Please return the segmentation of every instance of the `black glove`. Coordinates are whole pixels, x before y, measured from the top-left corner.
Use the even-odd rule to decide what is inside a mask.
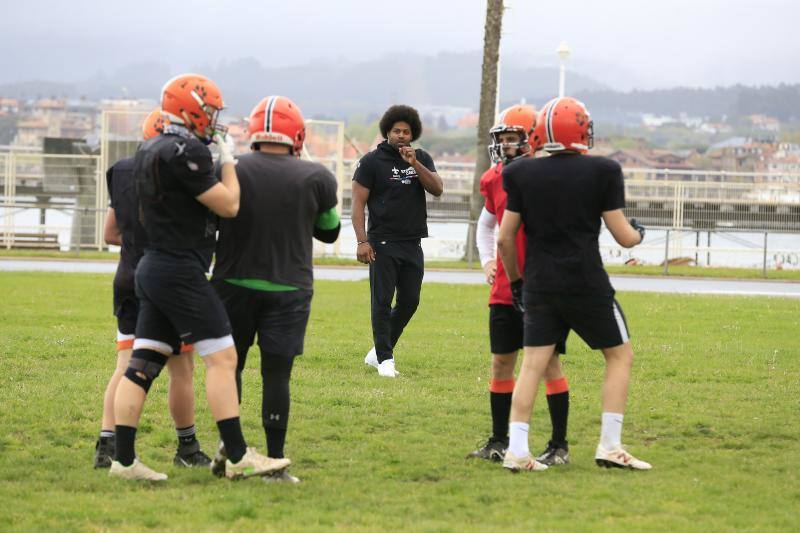
[[[644,227],[638,223],[638,222],[635,218],[631,218],[629,222],[632,227],[640,234],[640,243],[644,240],[645,234],[646,231]]]
[[[510,287],[512,295],[513,305],[514,309],[520,313],[524,313],[523,286],[523,282],[522,278],[517,280],[510,283]]]

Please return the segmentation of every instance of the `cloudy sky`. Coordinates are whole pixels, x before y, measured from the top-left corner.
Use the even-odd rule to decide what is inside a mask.
[[[177,72],[196,66],[251,56],[265,65],[301,65],[311,61],[364,60],[391,54],[433,54],[446,51],[470,51],[482,48],[485,0],[409,0],[392,2],[377,0],[295,0],[279,2],[271,0],[139,0],[135,3],[104,0],[0,0],[0,83],[29,80],[80,81],[101,72],[109,73],[122,64],[152,61],[164,63]],[[620,89],[751,84],[800,83],[800,38],[797,23],[800,18],[800,3],[795,0],[574,0],[567,2],[528,0],[507,0],[502,49],[505,61],[542,66],[556,63],[554,50],[562,39],[568,41],[573,51],[570,67]]]

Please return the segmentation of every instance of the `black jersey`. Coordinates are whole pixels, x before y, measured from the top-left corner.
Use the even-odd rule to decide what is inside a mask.
[[[163,134],[144,142],[135,155],[135,173],[140,209],[140,218],[148,237],[148,247],[172,254],[197,256],[207,269],[214,249],[217,217],[205,206],[196,200],[197,196],[205,192],[219,182],[215,175],[210,150],[194,136],[184,136],[173,134]]]
[[[392,241],[421,239],[428,236],[426,201],[425,191],[417,175],[416,170],[403,159],[398,151],[385,140],[372,151],[362,157],[355,170],[353,180],[370,190],[367,206],[369,212],[368,227],[368,237],[372,240],[383,240]],[[431,172],[436,172],[433,160],[428,153],[420,149],[416,149],[416,159]]]
[[[602,212],[625,207],[623,175],[619,164],[612,159],[574,154],[560,154],[544,158],[521,158],[503,169],[503,181],[508,197],[506,210],[520,213],[528,241],[525,266],[525,282],[529,291],[548,293],[579,294],[613,294],[614,292],[603,266],[598,244]]]
[[[147,235],[139,220],[138,205],[134,175],[135,160],[132,156],[118,161],[107,170],[106,179],[109,197],[109,205],[114,211],[116,224],[122,238],[119,269],[130,272],[130,287],[133,288],[133,272],[147,245]]]
[[[300,160],[291,155],[252,152],[238,157],[237,172],[241,189],[240,209],[236,219],[221,219],[213,279],[259,279],[303,289],[313,289],[313,264],[312,260],[314,224],[319,215],[329,210],[337,204],[337,183],[332,174],[320,164]]]

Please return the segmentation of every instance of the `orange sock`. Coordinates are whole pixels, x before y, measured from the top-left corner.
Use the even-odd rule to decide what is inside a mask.
[[[490,384],[489,388],[490,392],[501,393],[512,393],[514,389],[515,383],[515,379],[505,380],[500,380],[493,378],[490,380]]]
[[[546,381],[546,395],[552,395],[562,393],[568,391],[569,389],[566,377],[562,377],[555,380]]]

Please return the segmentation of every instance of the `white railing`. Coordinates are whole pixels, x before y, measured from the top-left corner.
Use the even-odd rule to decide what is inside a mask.
[[[800,174],[742,173],[656,169],[626,169],[626,214],[640,219],[651,231],[644,246],[636,248],[637,253],[647,255],[650,262],[688,257],[702,264],[708,263],[705,258],[725,258],[726,254],[759,255],[761,263],[793,265],[800,252],[800,180]],[[105,249],[102,234],[108,196],[104,176],[109,155],[64,155],[9,151],[0,153],[0,179],[2,198],[0,205],[0,247],[11,248],[21,244],[21,235],[30,243],[33,234],[41,234],[43,241],[58,233],[60,248]],[[445,183],[445,194],[440,198],[428,197],[430,223],[437,226],[426,246],[426,252],[451,258],[465,248],[468,218],[474,168],[473,164],[439,162],[437,168]],[[340,204],[345,222],[349,217],[352,173],[355,161],[343,159],[343,128],[340,122],[319,122],[315,127],[330,129],[330,154],[314,156],[315,160],[328,166],[337,178]],[[316,254],[351,256],[350,228],[343,228],[341,241],[334,246],[316,246]],[[627,258],[627,252],[601,242],[613,261]],[[751,244],[730,246],[723,244],[737,234],[746,235]],[[114,144],[114,157],[131,155],[117,151],[131,148]],[[658,230],[662,232],[659,242],[651,240]],[[787,238],[773,238],[772,234],[787,234]],[[109,128],[107,118],[102,127]],[[714,245],[707,242],[713,235]]]

